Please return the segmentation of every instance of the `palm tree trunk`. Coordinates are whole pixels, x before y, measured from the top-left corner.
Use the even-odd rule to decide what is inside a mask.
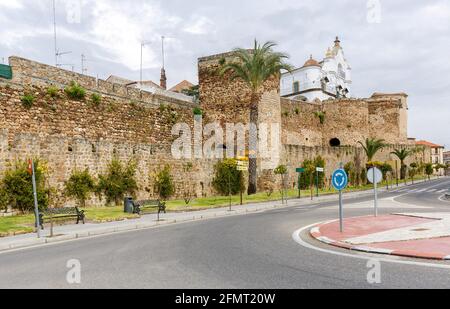
[[[258,100],[256,95],[252,95],[252,102],[250,108],[250,118],[249,141],[249,176],[248,195],[252,195],[257,193],[257,166],[258,144],[258,123],[259,117],[258,104]]]

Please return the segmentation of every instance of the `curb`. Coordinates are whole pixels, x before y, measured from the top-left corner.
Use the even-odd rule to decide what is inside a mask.
[[[339,248],[346,249],[352,251],[362,252],[367,253],[371,253],[395,256],[405,257],[426,259],[437,260],[443,260],[445,261],[450,260],[450,254],[445,256],[431,252],[428,253],[409,250],[394,250],[379,248],[374,248],[369,245],[361,245],[355,246],[344,242],[331,239],[321,233],[320,228],[328,224],[338,221],[339,220],[334,220],[316,224],[315,226],[310,229],[309,233],[311,237],[322,243]]]

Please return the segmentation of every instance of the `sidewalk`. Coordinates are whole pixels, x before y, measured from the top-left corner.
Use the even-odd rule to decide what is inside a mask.
[[[286,207],[308,205],[313,205],[322,202],[338,200],[338,194],[333,194],[316,197],[312,201],[309,196],[301,199],[290,199],[287,205],[282,205],[280,201],[276,201],[260,203],[248,204],[241,206],[233,206],[231,212],[226,208],[220,208],[189,212],[161,214],[161,221],[157,222],[157,214],[143,216],[137,219],[98,224],[72,225],[56,226],[54,229],[54,237],[49,238],[49,226],[42,232],[42,237],[37,239],[36,233],[0,238],[0,252],[15,249],[35,246],[65,241],[123,232],[151,228],[171,224],[224,217],[264,211],[277,208],[281,209]],[[372,190],[365,191],[345,193],[344,198],[352,198],[372,195]],[[379,192],[385,192],[387,188],[381,188]],[[389,191],[396,191],[396,187]],[[406,186],[400,185],[399,189]]]

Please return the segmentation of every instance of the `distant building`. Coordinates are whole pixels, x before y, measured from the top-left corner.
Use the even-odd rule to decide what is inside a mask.
[[[134,81],[123,78],[116,76],[112,75],[105,81],[109,82],[127,86],[127,87],[140,89],[154,94],[157,94],[188,102],[192,102],[195,100],[191,97],[176,91],[171,90],[174,89],[167,90],[161,86],[154,82],[150,80],[140,82],[138,81]],[[165,76],[165,72],[162,76],[161,81],[164,87],[166,81]]]
[[[450,151],[447,151],[443,153],[444,161],[444,165],[450,166]],[[446,176],[450,176],[450,168],[447,168],[445,172]]]
[[[352,70],[345,57],[339,38],[337,37],[332,48],[328,48],[325,58],[320,62],[314,59],[312,55],[303,66],[290,72],[282,74],[281,79],[281,96],[287,98],[310,102],[317,100],[323,101],[329,99],[335,99],[351,97],[352,74]]]
[[[416,142],[416,145],[430,147],[431,149],[431,162],[435,165],[440,164],[444,164],[444,151],[445,147],[428,141],[421,140]],[[443,176],[445,172],[443,168],[436,173],[439,175]]]
[[[191,89],[194,85],[190,82],[186,80],[183,80],[183,81],[171,88],[170,91],[174,92],[181,93],[185,90],[187,90]]]

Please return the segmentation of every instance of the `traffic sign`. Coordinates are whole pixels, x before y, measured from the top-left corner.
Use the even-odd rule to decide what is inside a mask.
[[[237,169],[237,171],[247,171],[250,169],[248,167],[238,166]]]
[[[321,167],[317,167],[316,170],[316,172],[322,173],[326,170],[325,169]]]
[[[347,187],[348,183],[348,176],[344,169],[338,169],[333,173],[332,180],[332,184],[335,189],[339,191],[341,191],[345,189]]]
[[[375,217],[379,216],[378,215],[378,198],[377,185],[382,181],[383,177],[381,170],[375,167],[372,167],[367,173],[367,177],[369,182],[374,184],[374,199]]]
[[[376,184],[380,183],[383,179],[383,175],[381,170],[375,167],[370,169],[369,170],[367,173],[367,178],[370,183],[375,184],[376,182]]]
[[[296,171],[298,173],[304,173],[305,172],[305,168],[297,168]]]

